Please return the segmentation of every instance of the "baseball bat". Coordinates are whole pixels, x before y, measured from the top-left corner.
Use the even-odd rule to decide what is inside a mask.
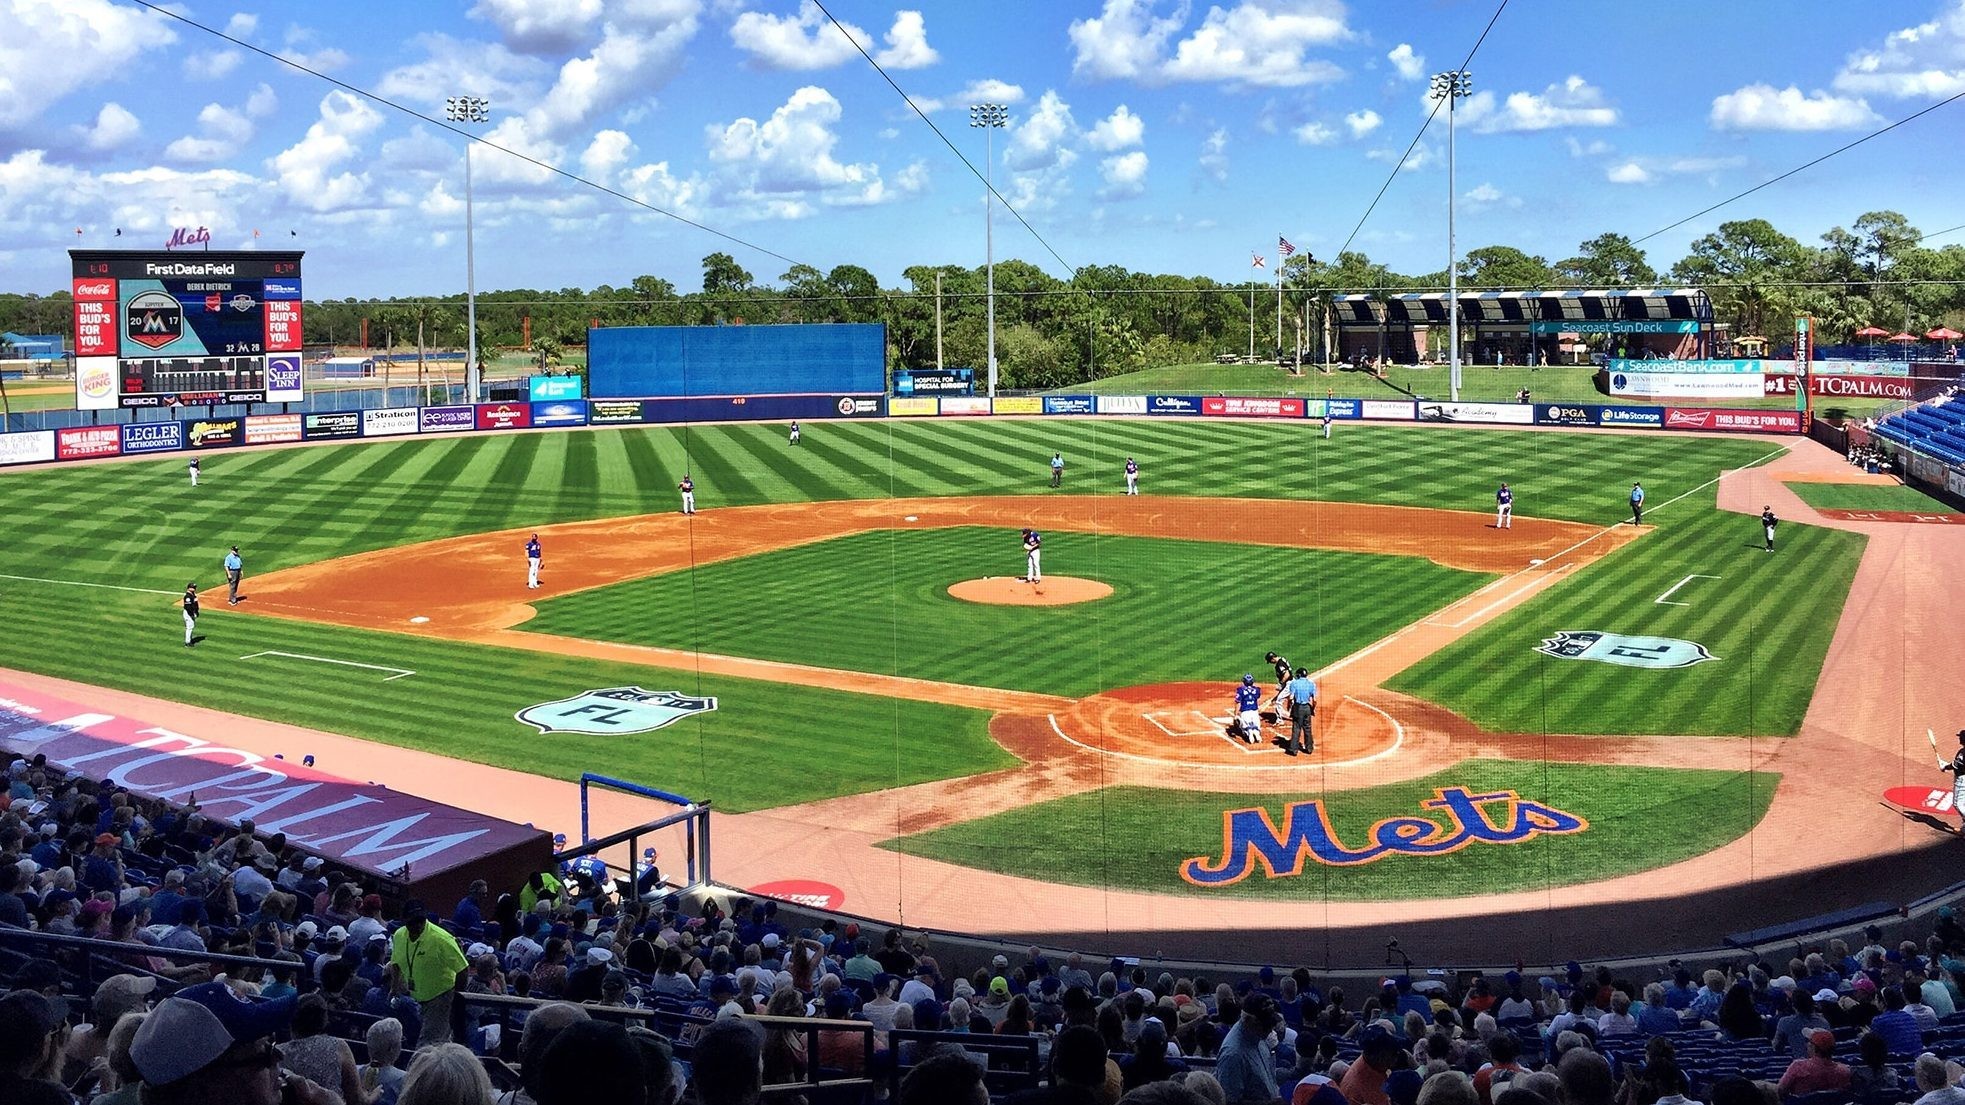
[[[1938,765],[1942,769],[1945,765],[1945,761],[1938,747],[1933,730],[1927,727],[1927,737],[1936,756]]]

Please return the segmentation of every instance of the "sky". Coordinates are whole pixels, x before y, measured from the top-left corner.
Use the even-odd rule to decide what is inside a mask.
[[[372,95],[371,99],[125,0],[0,0],[0,291],[49,291],[67,286],[69,247],[162,247],[174,227],[209,227],[213,248],[303,248],[309,298],[461,293],[465,274],[464,140],[400,109],[442,117],[447,96],[483,96],[491,107],[479,137],[749,243],[742,246],[481,145],[472,158],[478,288],[622,286],[644,272],[698,289],[703,255],[724,249],[763,283],[791,266],[863,265],[892,287],[908,265],[984,262],[983,184],[949,147],[952,142],[1036,231],[997,207],[994,249],[1061,275],[1089,263],[1241,281],[1282,236],[1321,259],[1335,255],[1389,175],[1392,181],[1352,245],[1404,272],[1445,268],[1447,196],[1457,194],[1459,249],[1510,243],[1556,262],[1605,230],[1640,237],[1965,88],[1965,0],[1740,0],[1636,7],[1593,0],[1512,0],[1471,61],[1473,96],[1457,103],[1457,176],[1449,192],[1444,114],[1394,173],[1428,110],[1428,75],[1460,65],[1494,12],[1494,0],[1343,4],[1340,0],[963,0],[903,8],[867,0],[829,0],[849,39],[808,0],[416,0],[395,4],[178,0],[169,10]],[[1796,177],[1643,243],[1661,270],[1724,219],[1762,217],[1807,242],[1871,209],[1898,209],[1926,232],[1965,222],[1955,155],[1964,99]],[[968,125],[971,102],[1007,104],[1010,125],[989,135]],[[904,103],[888,76],[942,129],[939,136]]]

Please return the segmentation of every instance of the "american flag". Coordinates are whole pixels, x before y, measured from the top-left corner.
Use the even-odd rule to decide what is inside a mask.
[[[1283,257],[1288,257],[1292,255],[1296,252],[1296,247],[1287,240],[1279,235],[1278,244],[1279,253]]]
[[[1266,259],[1260,254],[1256,253],[1252,255],[1251,268],[1266,268]]]

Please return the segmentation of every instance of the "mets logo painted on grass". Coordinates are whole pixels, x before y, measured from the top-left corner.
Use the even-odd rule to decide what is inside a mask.
[[[636,686],[590,690],[576,696],[528,707],[517,712],[514,718],[537,728],[542,733],[568,732],[595,735],[626,735],[661,729],[686,716],[717,710],[716,697],[689,696],[670,691],[652,691]]]
[[[1559,631],[1552,637],[1544,640],[1534,650],[1557,658],[1595,661],[1626,666],[1656,669],[1684,668],[1716,658],[1697,642],[1665,637],[1624,635],[1594,631]]]
[[[1455,852],[1474,844],[1513,845],[1546,835],[1571,835],[1589,829],[1586,819],[1545,804],[1522,799],[1514,790],[1474,794],[1464,787],[1442,787],[1419,805],[1439,816],[1385,817],[1365,832],[1366,842],[1356,847],[1347,846],[1330,823],[1324,800],[1310,800],[1286,806],[1284,827],[1278,828],[1264,807],[1233,810],[1223,813],[1223,841],[1221,858],[1195,857],[1182,861],[1178,873],[1188,883],[1206,888],[1237,884],[1260,867],[1268,879],[1300,876],[1306,856],[1322,865],[1343,867],[1369,864],[1393,855],[1436,856]]]

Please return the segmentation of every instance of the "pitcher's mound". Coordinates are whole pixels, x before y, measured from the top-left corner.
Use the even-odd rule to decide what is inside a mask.
[[[948,593],[955,598],[976,603],[1027,606],[1054,606],[1093,601],[1110,595],[1114,588],[1100,581],[1064,576],[1045,576],[1040,582],[1033,584],[1014,577],[989,577],[958,582],[948,587]]]

